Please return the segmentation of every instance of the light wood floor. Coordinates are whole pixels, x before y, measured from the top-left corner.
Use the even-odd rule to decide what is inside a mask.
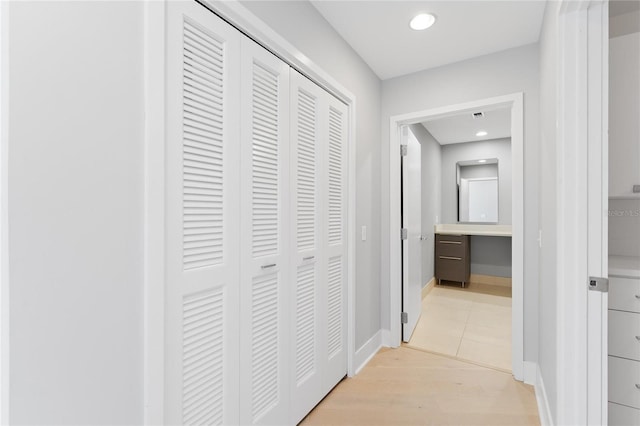
[[[396,349],[382,349],[356,377],[344,379],[303,421],[302,425],[523,425],[540,425],[533,387],[516,381],[507,373],[407,347],[401,347]]]
[[[507,287],[473,283],[462,289],[459,285],[437,285],[423,298],[421,317],[409,342],[410,346],[501,369],[507,372],[511,371],[511,317],[512,309],[511,288]]]

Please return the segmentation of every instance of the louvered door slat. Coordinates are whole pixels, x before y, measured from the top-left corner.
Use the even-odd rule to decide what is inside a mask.
[[[203,136],[202,143],[210,146],[212,151],[219,152],[218,156],[211,155],[208,151],[195,148],[187,137],[183,141],[183,183],[184,192],[183,199],[185,203],[196,201],[193,196],[204,196],[204,201],[210,202],[213,208],[208,212],[195,213],[185,208],[183,212],[185,230],[194,222],[199,224],[198,229],[210,236],[208,244],[195,246],[192,242],[186,240],[187,234],[183,234],[184,266],[185,270],[221,264],[223,260],[224,235],[223,226],[224,221],[222,208],[224,183],[223,172],[223,134],[222,125],[224,118],[221,111],[201,112],[195,115],[193,111],[199,106],[188,98],[183,97],[183,124],[185,132],[192,132]],[[201,95],[207,94],[213,102],[221,104],[223,100],[223,74],[222,63],[223,47],[221,42],[186,20],[184,26],[184,40],[185,58],[211,63],[216,62],[218,67],[212,67],[205,72],[195,69],[190,60],[184,60],[184,75]],[[205,178],[203,171],[207,174]]]
[[[342,203],[343,193],[343,178],[342,174],[343,164],[343,148],[342,144],[343,130],[343,117],[341,113],[333,108],[329,108],[329,136],[328,140],[329,156],[328,170],[329,184],[328,190],[329,192],[329,226],[328,230],[329,236],[328,240],[330,245],[342,244],[343,218],[343,207]]]
[[[291,245],[295,260],[291,269],[293,283],[291,314],[296,321],[291,334],[293,344],[291,350],[293,373],[290,381],[292,416],[290,423],[297,423],[318,403],[323,396],[321,388],[322,372],[319,364],[323,345],[321,338],[321,289],[322,275],[319,266],[322,259],[322,252],[320,248],[320,224],[321,218],[320,185],[322,177],[323,159],[321,155],[322,138],[321,133],[322,122],[321,115],[323,90],[296,72],[292,72],[291,87],[292,120],[291,131],[292,176],[291,183],[291,193],[293,197],[291,212],[294,221],[291,225]]]
[[[241,363],[245,366],[240,376],[241,394],[247,396],[240,402],[241,424],[288,424],[288,364],[286,354],[290,318],[283,311],[289,304],[286,293],[286,286],[290,285],[288,267],[289,257],[287,236],[288,228],[288,213],[284,208],[290,203],[286,186],[288,179],[288,112],[286,99],[288,88],[288,66],[249,40],[244,40],[242,47],[242,128],[241,147],[243,161],[241,165],[241,208],[238,213],[242,224],[240,235],[242,249],[240,323],[241,333]]]
[[[166,230],[165,355],[164,422],[170,424],[235,424],[239,423],[238,364],[238,325],[228,317],[237,312],[239,271],[238,242],[232,236],[239,228],[239,221],[235,214],[239,208],[239,176],[236,169],[239,159],[239,102],[240,36],[237,31],[195,2],[168,2],[167,6],[166,167]]]
[[[324,189],[325,210],[324,231],[324,242],[325,256],[323,266],[326,276],[326,280],[324,313],[326,345],[323,355],[323,389],[326,393],[345,375],[347,358],[346,341],[346,294],[347,278],[346,225],[346,160],[347,108],[339,101],[329,95],[328,99],[327,114],[325,155],[326,163]]]

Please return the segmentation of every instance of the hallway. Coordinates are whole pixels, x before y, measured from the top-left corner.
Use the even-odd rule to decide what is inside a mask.
[[[534,387],[513,380],[511,374],[414,349],[405,346],[395,349],[382,348],[356,377],[345,379],[302,421],[302,425],[508,425],[540,425]]]

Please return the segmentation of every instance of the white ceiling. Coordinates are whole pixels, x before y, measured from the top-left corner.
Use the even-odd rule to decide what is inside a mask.
[[[484,0],[460,1],[456,0],[440,1],[393,1],[389,0],[367,1],[341,0],[311,0],[312,4],[364,60],[379,77],[383,80],[515,47],[538,42],[545,6],[545,1],[515,0],[488,1]],[[430,28],[423,31],[412,31],[408,25],[411,18],[419,12],[429,12],[436,15],[438,21]]]
[[[454,116],[421,123],[441,145],[478,141],[510,137],[511,133],[510,128],[510,108],[504,108],[500,109],[487,111],[480,111],[484,113],[484,118],[474,118],[472,113],[466,113]],[[487,131],[487,135],[482,137],[477,137],[476,133],[481,130]]]

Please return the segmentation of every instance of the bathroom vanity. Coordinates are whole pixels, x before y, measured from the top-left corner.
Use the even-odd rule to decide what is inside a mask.
[[[471,260],[470,251],[470,240],[474,235],[479,236],[491,236],[512,237],[511,225],[476,224],[462,224],[441,224],[435,225],[435,277],[439,284],[442,280],[460,282],[463,288],[469,281]]]

